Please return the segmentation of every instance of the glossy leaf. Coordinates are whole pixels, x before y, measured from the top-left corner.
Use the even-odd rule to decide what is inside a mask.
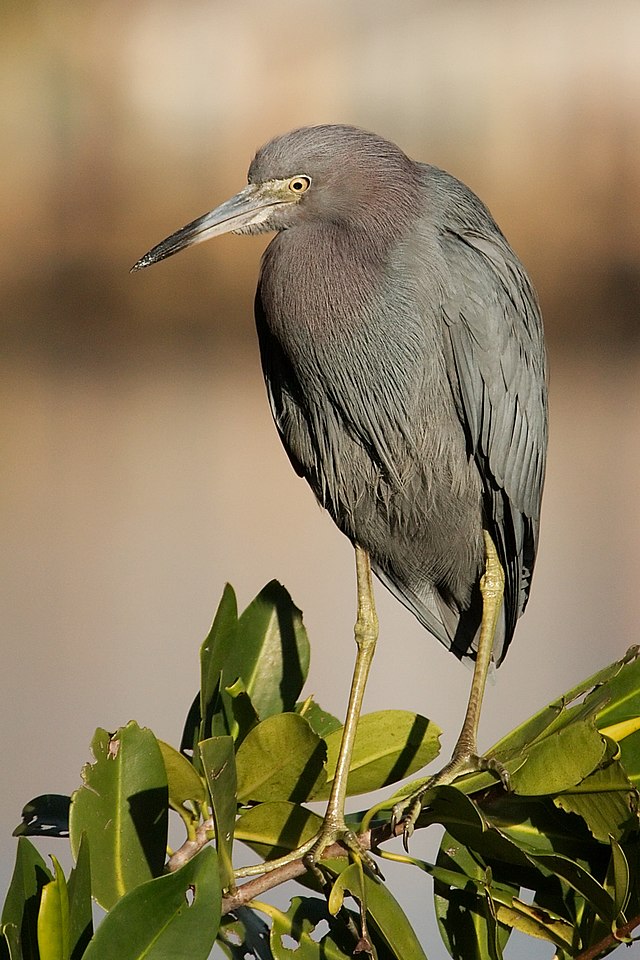
[[[595,771],[572,790],[554,797],[555,805],[569,813],[575,813],[583,819],[594,837],[602,842],[608,842],[608,837],[612,836],[619,840],[632,828],[637,825],[637,816],[635,812],[636,793],[621,764],[617,762]]]
[[[237,745],[241,744],[249,732],[260,722],[260,718],[241,677],[239,677],[230,685],[224,687],[221,700],[226,721],[226,729],[230,731],[233,739]]]
[[[483,815],[486,824],[495,829],[524,853],[557,853],[576,859],[587,859],[598,847],[584,825],[577,819],[568,817],[547,798],[521,798],[511,794],[495,798]]]
[[[274,960],[270,945],[270,928],[255,911],[247,907],[237,909],[234,913],[223,918],[218,933],[217,944],[230,960]]]
[[[636,787],[640,787],[640,730],[637,725],[640,714],[640,657],[630,659],[609,682],[606,687],[607,698],[598,711],[598,728],[619,725],[616,739],[619,738],[620,760],[629,779]]]
[[[226,890],[234,884],[232,860],[232,853],[237,805],[236,796],[236,770],[233,738],[229,736],[207,739],[199,744],[201,763],[208,784],[214,817],[216,842],[222,886]]]
[[[196,809],[206,801],[206,791],[204,783],[193,765],[185,756],[163,741],[159,740],[157,742],[161,752],[167,777],[169,802],[174,809],[181,809],[189,801],[196,805]]]
[[[237,839],[242,841],[266,859],[272,859],[297,848],[317,834],[322,824],[322,818],[298,804],[280,801],[259,804],[250,808],[239,817],[235,826],[235,834]]]
[[[296,897],[292,899],[289,909],[286,913],[278,910],[269,911],[273,921],[270,936],[270,943],[274,960],[351,960],[353,953],[353,941],[338,945],[330,932],[318,940],[314,939],[315,932],[319,925],[327,920],[327,912],[325,903],[317,898]],[[295,945],[291,948],[287,944],[287,938],[291,938]]]
[[[612,675],[589,695],[586,700],[590,702],[595,702],[599,704],[598,713],[599,726],[607,726],[630,717],[639,715],[640,679],[640,665],[639,646],[631,649],[623,659],[609,668],[618,667]]]
[[[532,860],[560,878],[580,894],[589,903],[602,919],[610,923],[614,921],[617,915],[617,911],[612,897],[605,889],[589,872],[574,861],[556,854],[529,854]]]
[[[200,721],[199,730],[191,745],[197,753],[197,743],[213,736],[229,734],[229,721],[223,704],[223,675],[225,665],[237,645],[238,635],[237,631],[238,625],[237,603],[234,590],[230,585],[226,584],[209,633],[202,645],[200,653],[201,671],[201,685],[198,715]],[[227,683],[233,682],[239,674],[235,673]],[[193,706],[189,717],[195,713]]]
[[[526,935],[552,943],[571,953],[573,953],[576,935],[574,926],[565,919],[551,912],[548,908],[542,909],[535,905],[531,905],[514,896],[509,904],[496,903],[496,916],[500,922]]]
[[[18,928],[12,924],[0,925],[0,960],[23,960],[23,955],[20,946],[20,938]]]
[[[386,885],[365,873],[363,877],[364,885],[363,891],[369,925],[382,937],[397,960],[426,960],[426,956],[418,939],[406,915]],[[350,882],[347,878],[347,888]],[[356,864],[352,864],[348,870]]]
[[[442,938],[451,956],[456,960],[499,960],[510,935],[510,929],[497,921],[491,899],[487,892],[491,877],[483,860],[449,834],[444,834],[437,860],[437,867],[465,874],[468,878],[468,884],[463,888],[458,885],[452,887],[438,880],[434,881],[434,900],[437,920]],[[515,895],[519,891],[517,886],[511,888],[511,893]]]
[[[212,703],[218,695],[221,677],[225,661],[237,638],[237,602],[235,593],[230,584],[226,584],[210,630],[201,647],[200,655],[201,665],[201,687],[200,700],[201,716],[206,722]],[[211,735],[206,725],[201,731],[200,740]]]
[[[52,881],[53,877],[42,857],[30,841],[21,836],[18,841],[14,870],[3,908],[1,921],[3,926],[10,925],[16,928],[22,954],[24,960],[38,960],[37,934],[37,921],[42,892],[45,885]]]
[[[366,912],[366,894],[364,890],[364,881],[362,863],[356,860],[339,871],[332,886],[327,905],[330,913],[334,916],[341,910],[346,895],[350,895],[358,901],[360,906],[360,913]]]
[[[324,710],[311,698],[296,704],[295,712],[299,714],[305,718],[311,727],[318,736],[325,738],[331,733],[342,729],[342,723],[338,718]]]
[[[257,595],[238,620],[238,642],[230,652],[224,668],[224,684],[229,686],[239,675],[243,679],[246,690],[261,720],[273,715],[293,710],[307,676],[309,664],[309,644],[301,612],[294,604],[288,591],[274,579]]]
[[[69,815],[70,799],[67,795],[45,794],[32,799],[22,809],[22,822],[13,832],[13,836],[40,836],[67,837],[69,832]]]
[[[205,847],[194,859],[186,863],[179,871],[141,884],[119,900],[100,924],[82,960],[206,960],[214,943],[220,920],[221,897],[216,854],[212,847]]]
[[[526,753],[526,761],[512,776],[512,788],[515,793],[526,796],[547,795],[569,790],[588,776],[596,769],[604,756],[606,747],[605,741],[593,723],[581,722],[568,725],[559,730],[552,736],[546,736],[529,747]]]
[[[95,762],[85,765],[83,772],[84,785],[73,794],[70,818],[70,835],[73,852],[77,857],[82,834],[86,834],[91,853],[92,894],[101,906],[109,910],[120,897],[137,886],[162,872],[166,852],[168,809],[168,790],[164,764],[159,746],[151,731],[131,722],[111,736],[106,730],[98,729],[91,744]]]
[[[625,911],[629,900],[629,892],[630,870],[628,862],[622,847],[611,837],[611,858],[607,878],[605,882],[605,888],[612,898],[617,918]]]
[[[82,836],[75,866],[71,871],[68,881],[69,908],[70,920],[70,940],[71,960],[78,960],[83,954],[91,938],[93,931],[90,862],[89,849],[86,836]]]
[[[598,726],[604,726],[609,717],[616,716],[613,712],[606,713],[602,712],[610,699],[610,683],[633,664],[634,660],[628,656],[600,670],[552,702],[500,740],[487,752],[487,756],[495,756],[503,760],[522,753],[528,745],[577,719],[587,719],[591,717],[598,717]],[[576,702],[577,711],[568,708]],[[577,703],[581,698],[585,698],[582,704]]]
[[[200,740],[219,735],[230,734],[237,740],[242,740],[252,725],[252,713],[260,720],[285,711],[293,710],[307,675],[309,662],[309,645],[301,614],[284,587],[276,581],[270,581],[238,619],[234,590],[227,585],[210,632],[202,647],[201,658]]]
[[[37,924],[37,935],[40,960],[69,960],[71,951],[69,897],[66,879],[58,861],[52,856],[54,868],[54,879],[43,887],[41,901]]]
[[[326,780],[324,765],[326,754],[325,744],[311,729],[305,719],[294,713],[284,713],[269,718],[261,723],[250,732],[239,748],[236,760],[238,798],[240,802],[278,800],[291,800],[301,802],[319,793]]]
[[[366,714],[360,718],[352,758],[347,791],[350,796],[372,791],[396,782],[428,764],[438,754],[440,730],[435,724],[420,715],[400,710],[389,710]],[[315,799],[326,799],[329,795],[335,771],[342,734],[342,727],[326,736],[327,750],[327,782],[324,788],[315,795]]]

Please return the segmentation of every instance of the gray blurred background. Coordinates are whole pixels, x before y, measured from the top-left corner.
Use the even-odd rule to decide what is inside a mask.
[[[528,267],[543,302],[551,365],[551,438],[540,551],[531,604],[487,699],[481,734],[485,747],[563,690],[623,653],[638,637],[640,346],[640,5],[634,0],[603,4],[582,0],[513,4],[506,0],[306,2],[291,0],[158,0],[36,3],[24,0],[0,6],[1,243],[2,592],[0,891],[10,876],[15,844],[10,835],[25,801],[41,792],[74,790],[96,725],[112,729],[134,717],[175,745],[198,680],[197,653],[227,579],[235,585],[243,607],[271,577],[283,581],[305,613],[313,654],[309,688],[325,707],[343,716],[353,655],[354,585],[352,551],[293,473],[273,429],[262,383],[252,319],[253,290],[265,238],[225,237],[132,277],[127,270],[155,242],[241,188],[253,150],[272,135],[302,124],[339,121],[368,127],[397,141],[411,156],[441,165],[467,182],[487,203]],[[379,587],[382,636],[365,707],[419,709],[444,727],[447,750],[457,735],[470,675]],[[444,956],[432,924],[430,880],[405,868],[393,882],[431,958]],[[518,942],[511,957],[551,956],[552,950]],[[412,852],[433,855],[430,839],[419,837]],[[64,841],[39,845],[57,854]]]

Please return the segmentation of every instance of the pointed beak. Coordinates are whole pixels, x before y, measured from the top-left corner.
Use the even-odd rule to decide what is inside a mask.
[[[212,211],[189,223],[155,246],[135,263],[130,272],[139,270],[173,255],[190,246],[216,236],[264,223],[275,206],[286,200],[269,188],[274,184],[249,184],[247,187]]]

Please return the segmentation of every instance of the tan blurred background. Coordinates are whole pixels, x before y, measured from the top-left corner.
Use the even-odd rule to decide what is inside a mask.
[[[175,744],[197,683],[197,650],[227,579],[236,586],[242,606],[273,576],[284,582],[304,611],[314,650],[309,688],[329,710],[343,714],[352,660],[353,579],[351,550],[292,472],[270,422],[252,322],[253,291],[264,238],[225,237],[132,277],[127,269],[151,245],[240,188],[255,148],[272,135],[301,124],[338,121],[369,127],[399,142],[410,155],[439,164],[465,180],[488,204],[537,282],[546,320],[551,366],[551,441],[539,561],[531,604],[488,697],[482,730],[485,747],[540,706],[638,641],[640,346],[640,5],[634,0],[604,4],[581,0],[512,4],[506,0],[309,2],[290,0],[158,0],[36,3],[25,0],[0,6],[1,362],[3,464],[0,885],[5,890],[15,850],[10,835],[25,800],[41,792],[74,790],[95,725],[114,728],[133,717]],[[444,727],[449,748],[457,731],[470,675],[379,588],[382,635],[366,708],[401,707],[423,711]],[[429,919],[431,894],[424,876],[403,872],[398,890],[431,957],[443,956]],[[516,943],[510,956],[550,956]],[[419,838],[413,852],[428,851],[428,839]]]

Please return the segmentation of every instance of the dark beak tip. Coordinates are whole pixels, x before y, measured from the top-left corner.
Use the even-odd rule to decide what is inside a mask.
[[[149,255],[145,255],[137,261],[132,266],[129,271],[130,274],[137,272],[145,268],[150,265],[153,261],[147,256]]]

